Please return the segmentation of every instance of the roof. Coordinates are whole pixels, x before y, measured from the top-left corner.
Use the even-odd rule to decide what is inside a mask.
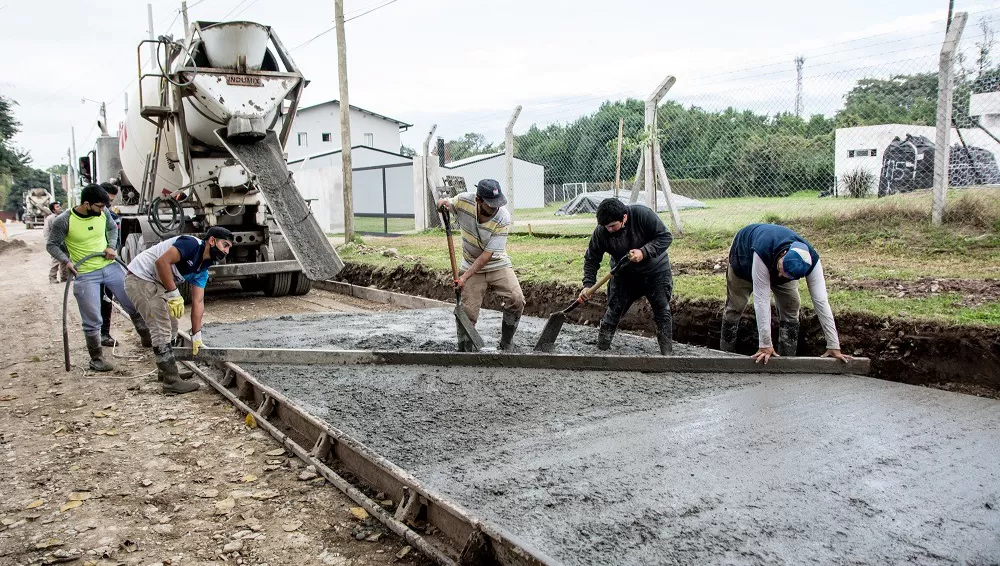
[[[483,154],[472,156],[446,163],[444,167],[451,169],[463,167],[471,164],[504,156],[505,152],[499,152],[495,153]],[[515,156],[514,160],[545,167],[543,165],[538,163]]]
[[[412,127],[412,124],[407,123],[367,110],[350,104],[350,109],[378,118],[398,124],[402,128],[407,128]],[[302,112],[308,110],[314,109],[331,104],[336,104],[339,106],[339,100],[335,99],[306,107],[300,108],[296,112]]]
[[[338,149],[310,155],[294,159],[287,162],[288,165],[341,153],[343,149],[339,148]],[[393,156],[412,160],[413,158],[409,156],[361,144],[351,146],[352,150],[359,149],[365,149]]]

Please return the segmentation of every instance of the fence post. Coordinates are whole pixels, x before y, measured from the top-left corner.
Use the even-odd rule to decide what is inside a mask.
[[[424,204],[426,227],[428,228],[441,226],[437,211],[436,200],[434,194],[434,187],[430,175],[431,164],[430,153],[430,143],[436,131],[436,124],[434,124],[423,144],[423,153],[424,157],[421,170],[422,183],[424,187]]]
[[[942,46],[939,59],[938,92],[936,126],[932,221],[933,225],[941,225],[946,202],[949,174],[950,132],[952,127],[954,56],[968,16],[965,11],[955,14],[947,30],[945,40]]]
[[[655,212],[657,211],[656,198],[656,181],[654,151],[657,147],[656,141],[657,131],[657,106],[676,81],[674,76],[668,75],[654,90],[645,101],[644,123],[646,133],[649,137],[643,151],[644,175],[647,205]]]
[[[514,174],[514,142],[513,127],[521,112],[522,106],[518,105],[515,109],[505,129],[505,155],[506,177],[506,188],[508,199],[508,211],[511,217],[512,223],[515,215]]]

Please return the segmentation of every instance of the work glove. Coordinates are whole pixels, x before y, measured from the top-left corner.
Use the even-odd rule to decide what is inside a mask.
[[[199,331],[191,336],[192,346],[192,355],[196,357],[200,349],[203,345],[202,333],[203,332]]]
[[[184,315],[184,300],[178,289],[175,289],[166,293],[162,296],[167,303],[170,311],[170,315],[172,318],[179,319]]]

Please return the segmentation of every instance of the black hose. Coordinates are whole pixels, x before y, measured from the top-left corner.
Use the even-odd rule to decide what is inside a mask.
[[[67,314],[68,296],[71,281],[75,278],[76,274],[67,269],[67,277],[64,290],[62,317],[63,344],[64,352],[65,369],[68,373],[71,370],[70,361]],[[80,265],[92,258],[104,256],[104,252],[90,254],[85,256],[74,264],[74,269],[78,269]]]
[[[148,217],[151,229],[159,236],[165,239],[180,234],[184,224],[184,216],[182,206],[175,199],[168,197],[156,197],[150,203],[148,213]],[[160,205],[165,203],[170,210],[170,219],[168,223],[164,224],[160,216]]]

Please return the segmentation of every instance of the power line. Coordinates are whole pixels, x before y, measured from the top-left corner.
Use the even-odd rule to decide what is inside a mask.
[[[221,18],[220,19],[219,21],[226,21],[228,17],[232,14],[247,2],[249,0],[241,0],[237,5]]]
[[[399,0],[389,0],[383,4],[362,13],[358,15],[345,19],[345,23],[356,19],[380,9],[385,7],[398,1]]]
[[[234,16],[235,17],[239,17],[260,0],[252,0],[246,7]]]
[[[294,51],[306,46],[323,36],[335,30],[335,25],[324,30],[301,44],[292,48],[290,51]],[[399,0],[389,0],[389,1],[356,15],[349,18],[345,19],[345,24],[353,20],[385,7],[398,1]]]

